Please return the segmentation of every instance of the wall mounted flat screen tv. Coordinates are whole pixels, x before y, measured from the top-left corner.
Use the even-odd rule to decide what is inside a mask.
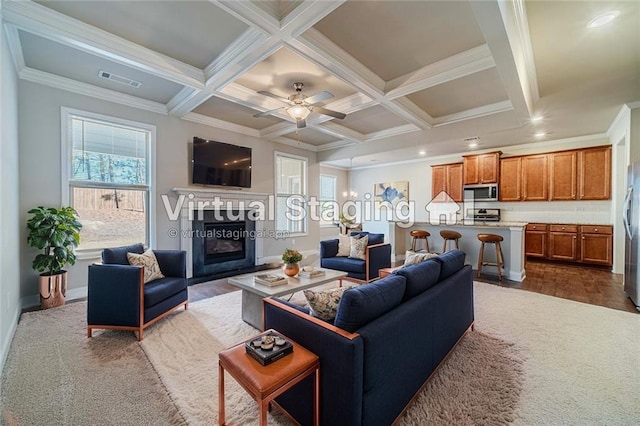
[[[252,152],[251,148],[238,146],[230,144],[194,137],[193,141],[192,160],[193,164],[192,171],[192,183],[196,184],[213,185],[246,188],[251,188],[251,178]]]

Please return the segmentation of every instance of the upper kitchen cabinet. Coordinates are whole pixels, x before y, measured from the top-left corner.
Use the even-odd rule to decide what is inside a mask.
[[[500,201],[520,201],[522,198],[522,157],[513,157],[500,160],[500,173],[499,196]]]
[[[437,165],[432,167],[432,198],[435,198],[441,191],[445,191],[454,201],[459,202],[463,201],[463,192],[462,188],[463,174],[463,163],[453,163],[455,164]]]
[[[577,167],[578,151],[565,151],[563,152],[557,152],[548,154],[549,172],[549,200],[555,201],[564,200],[576,200],[577,196]]]
[[[580,150],[578,156],[578,199],[583,200],[606,200],[611,198],[611,146],[598,147]]]
[[[475,155],[463,156],[463,181],[464,185],[468,185],[494,183],[498,184],[500,173],[500,159],[501,151]]]
[[[548,200],[548,157],[545,153],[540,155],[533,155],[522,157],[522,201],[544,201]]]

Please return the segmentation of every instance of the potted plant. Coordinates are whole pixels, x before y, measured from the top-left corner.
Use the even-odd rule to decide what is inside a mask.
[[[62,268],[67,264],[74,265],[76,260],[75,249],[81,240],[79,232],[83,225],[78,221],[76,210],[71,207],[53,208],[38,207],[28,211],[32,216],[27,222],[28,233],[27,241],[30,246],[44,251],[36,256],[32,264],[33,269],[40,272],[39,283],[41,307],[44,309],[64,305],[67,283],[67,272]]]
[[[301,253],[295,250],[287,248],[282,256],[282,260],[284,263],[283,270],[286,275],[292,276],[296,275],[299,271],[299,263],[303,257]]]

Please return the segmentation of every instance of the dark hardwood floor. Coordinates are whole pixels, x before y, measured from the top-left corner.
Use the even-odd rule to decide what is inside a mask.
[[[528,260],[526,266],[527,276],[523,283],[504,279],[499,283],[497,275],[483,274],[478,279],[474,273],[475,280],[504,287],[514,288],[615,309],[630,312],[638,312],[629,298],[624,294],[622,280],[622,276],[599,268],[555,263],[533,260]],[[228,284],[226,278],[189,286],[189,301],[193,302],[237,290],[237,288]]]

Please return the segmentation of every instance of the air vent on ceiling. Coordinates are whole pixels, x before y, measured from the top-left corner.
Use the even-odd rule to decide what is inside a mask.
[[[98,74],[99,77],[103,78],[122,84],[135,88],[140,88],[142,85],[142,83],[131,79],[104,71],[100,70]]]
[[[463,141],[470,143],[475,142],[477,142],[480,138],[477,136],[473,137],[471,137],[463,139]]]

